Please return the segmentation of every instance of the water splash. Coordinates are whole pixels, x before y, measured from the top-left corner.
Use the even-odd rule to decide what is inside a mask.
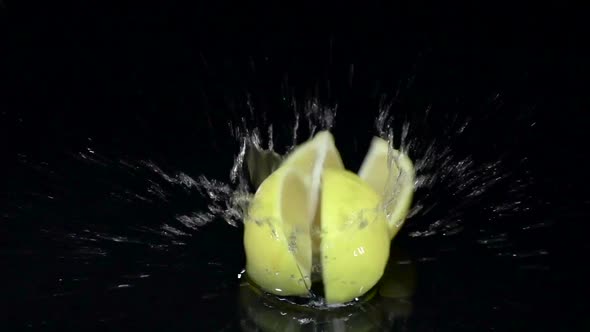
[[[428,131],[431,106],[427,108],[421,121],[410,122],[402,119],[400,125],[395,126],[395,114],[392,110],[393,105],[382,101],[375,123],[378,135],[389,140],[392,147],[408,154],[414,162],[416,171],[416,193],[413,206],[408,217],[407,228],[411,230],[408,236],[415,237],[427,237],[436,235],[451,236],[463,231],[465,224],[464,215],[469,213],[471,207],[476,206],[483,208],[477,217],[492,221],[500,218],[505,214],[518,214],[530,209],[526,193],[531,180],[527,175],[515,174],[500,159],[487,162],[478,162],[472,156],[456,153],[457,146],[466,130],[472,124],[470,117],[460,120],[456,113],[445,127],[442,134],[434,135]],[[489,193],[499,190],[510,194],[493,197],[486,197]],[[398,181],[390,182],[390,188],[395,188]],[[443,215],[437,216],[437,212]],[[394,143],[399,140],[399,144]]]
[[[165,215],[160,219],[130,219],[116,227],[99,227],[100,223],[87,223],[85,228],[64,233],[60,227],[47,227],[44,232],[55,241],[69,243],[83,257],[98,256],[108,256],[107,242],[145,246],[154,250],[166,251],[176,246],[183,246],[204,227],[215,221],[222,221],[234,227],[240,226],[244,219],[250,199],[257,186],[262,180],[252,183],[253,174],[248,174],[248,169],[263,170],[260,176],[263,180],[280,162],[280,156],[274,151],[272,123],[264,130],[256,125],[258,120],[254,117],[253,106],[249,104],[252,110],[250,120],[243,118],[239,124],[230,123],[230,130],[239,148],[229,173],[228,181],[209,178],[203,175],[194,176],[182,171],[167,171],[151,160],[111,158],[101,152],[99,148],[91,146],[92,140],[89,139],[89,146],[78,152],[71,152],[72,161],[83,164],[88,172],[109,173],[104,186],[90,185],[96,190],[104,190],[113,206],[122,206],[126,210],[144,209],[155,211],[158,207],[189,198],[199,196],[207,201],[205,208],[185,207],[188,211]],[[310,137],[318,130],[330,129],[334,124],[335,107],[322,107],[316,100],[307,102],[301,111],[294,102],[294,120],[292,135],[293,140],[287,150],[299,144],[298,139]],[[29,156],[21,154],[21,163],[37,171],[54,176],[65,184],[71,176],[51,167],[47,162],[30,160]],[[71,198],[62,196],[59,190],[44,196],[48,201],[65,202]],[[300,122],[307,122],[307,132],[300,130]],[[125,182],[117,183],[116,176],[125,176]],[[78,164],[70,166],[75,169],[81,169]],[[96,173],[83,181],[96,177]],[[256,166],[247,167],[248,162]]]
[[[57,256],[89,267],[111,260],[123,253],[131,263],[122,273],[107,280],[108,290],[125,291],[170,269],[180,269],[178,260],[170,260],[171,255],[188,255],[188,248],[201,232],[213,223],[225,223],[240,228],[256,186],[280,163],[282,156],[321,130],[332,129],[336,124],[337,106],[324,105],[317,99],[311,99],[298,105],[293,98],[290,102],[292,115],[291,132],[283,134],[276,123],[264,123],[250,105],[249,118],[230,123],[229,128],[236,145],[234,160],[225,179],[216,179],[182,170],[170,170],[152,160],[111,157],[90,142],[88,146],[71,154],[72,165],[58,167],[50,161],[36,160],[25,153],[20,156],[21,164],[54,179],[60,185],[43,192],[32,192],[37,201],[47,205],[80,203],[88,210],[71,212],[70,220],[84,220],[78,225],[42,225],[43,236],[67,247]],[[524,194],[530,183],[529,179],[516,177],[501,159],[483,162],[456,149],[474,123],[468,118],[452,117],[443,134],[426,132],[431,110],[427,108],[422,119],[403,119],[392,106],[383,104],[377,111],[374,134],[388,139],[394,147],[409,155],[416,167],[416,193],[413,207],[405,225],[405,235],[415,238],[428,238],[461,234],[470,226],[471,218],[483,218],[484,223],[493,224],[508,216],[529,211],[530,203]],[[507,231],[479,232],[474,240],[502,258],[524,261],[522,265],[532,269],[543,269],[543,265],[534,263],[534,258],[551,254],[547,248],[515,248]],[[99,193],[82,201],[76,197],[76,181],[83,181]],[[84,270],[77,275],[61,276],[63,280],[74,284],[83,283],[84,278],[99,272]],[[24,199],[16,203],[17,210],[9,210],[4,214],[9,217],[30,210],[30,202]],[[550,223],[537,221],[533,224],[518,226],[524,231],[546,227]],[[67,174],[59,169],[93,169],[87,173]],[[71,294],[65,287],[56,286],[53,294]],[[416,259],[422,262],[434,261],[436,257],[430,254]],[[110,209],[94,216],[88,212],[106,207]],[[312,297],[312,303],[322,307],[321,299]],[[260,170],[258,177],[248,171],[253,169]],[[278,139],[281,134],[289,137],[291,141]],[[47,214],[43,218],[64,219]],[[503,195],[489,195],[497,190]],[[477,214],[473,214],[472,207],[478,208]],[[200,206],[202,198],[208,203]],[[231,271],[231,278],[235,278],[235,271]],[[93,206],[92,199],[100,203]],[[168,208],[174,202],[174,209]]]
[[[465,133],[477,124],[470,116],[462,118],[456,114],[444,118],[446,126],[441,130],[429,132],[423,128],[432,127],[432,106],[426,107],[422,118],[416,117],[408,119],[398,115],[392,103],[381,102],[375,118],[375,135],[387,139],[391,146],[410,156],[414,163],[416,172],[414,203],[404,226],[406,236],[417,238],[427,238],[436,236],[451,237],[462,233],[474,224],[470,219],[479,218],[477,225],[483,229],[507,215],[517,215],[531,209],[526,193],[531,180],[525,175],[513,173],[498,155],[498,160],[482,161],[458,148],[467,140]],[[265,116],[256,118],[253,105],[249,102],[249,119],[243,118],[237,123],[230,123],[230,132],[239,145],[239,149],[230,172],[229,183],[208,180],[203,176],[197,180],[199,192],[210,200],[209,210],[205,214],[197,212],[177,218],[180,222],[188,222],[203,225],[217,219],[229,220],[232,225],[239,225],[244,219],[248,204],[255,190],[265,177],[278,167],[282,159],[281,154],[274,150],[284,148],[285,153],[289,153],[293,148],[319,131],[333,128],[336,122],[336,106],[323,107],[317,98],[305,101],[303,110],[299,109],[294,98],[290,102],[294,116],[290,136],[293,140],[289,143],[275,141],[273,124],[261,125],[267,121]],[[496,232],[473,239],[490,250],[500,250],[503,243],[510,242]],[[389,204],[394,204],[401,184],[408,175],[401,171],[397,177],[389,180]],[[390,164],[397,162],[391,152],[388,156]],[[428,260],[436,259],[427,254]],[[489,240],[496,235],[497,240]],[[177,177],[168,177],[178,181]],[[498,191],[504,194],[492,194]],[[454,250],[446,248],[440,251]],[[253,170],[260,172],[254,175]]]
[[[206,207],[181,211],[149,225],[133,225],[128,227],[135,235],[110,235],[97,229],[90,235],[84,231],[70,232],[70,236],[89,242],[109,240],[115,242],[123,236],[132,242],[151,242],[137,239],[139,234],[151,233],[153,237],[152,248],[167,248],[183,242],[182,238],[188,238],[213,221],[221,220],[233,226],[239,226],[243,220],[253,193],[262,180],[280,164],[282,156],[319,131],[333,129],[336,123],[338,105],[323,105],[317,97],[298,104],[295,98],[285,99],[293,115],[290,133],[280,133],[291,138],[291,142],[277,141],[274,123],[269,123],[265,115],[255,112],[255,106],[248,97],[248,116],[229,123],[229,130],[238,148],[227,180],[212,179],[202,175],[194,176],[182,171],[165,171],[153,161],[106,157],[89,139],[88,146],[72,154],[73,159],[104,172],[118,171],[121,176],[129,176],[132,180],[125,180],[127,184],[119,184],[105,176],[109,182],[108,195],[113,201],[129,204],[143,204],[155,207],[183,197],[201,196],[207,200]],[[383,99],[375,116],[375,134],[389,140],[392,146],[408,154],[414,162],[416,170],[416,195],[406,225],[411,237],[426,237],[436,235],[454,235],[463,232],[466,214],[472,206],[482,207],[482,216],[492,223],[508,215],[522,213],[530,209],[529,197],[523,194],[530,184],[530,178],[516,176],[502,160],[478,161],[473,156],[457,153],[457,142],[462,142],[467,131],[474,125],[471,118],[452,115],[442,133],[423,129],[431,127],[432,105],[426,108],[421,118],[406,119],[397,112],[393,103]],[[44,161],[29,161],[24,153],[20,158],[22,163],[38,171],[63,180],[68,177]],[[57,201],[66,199],[58,188],[44,196],[48,200]],[[498,190],[508,194],[493,196],[488,194]],[[401,179],[394,179],[392,196],[395,200],[395,185]],[[541,225],[523,225],[521,229],[532,229]]]

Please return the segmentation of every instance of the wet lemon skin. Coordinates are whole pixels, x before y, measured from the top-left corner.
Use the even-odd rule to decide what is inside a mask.
[[[245,223],[244,238],[244,245],[246,256],[246,270],[249,277],[267,292],[287,296],[306,296],[309,292],[306,284],[311,266],[311,261],[305,262],[298,262],[293,250],[289,250],[289,243],[286,234],[294,233],[296,225],[285,225],[282,219],[281,201],[276,199],[280,194],[282,187],[281,177],[285,176],[286,169],[279,169],[265,180],[259,189],[252,203]],[[306,239],[301,239],[299,245],[303,247],[310,247],[309,243],[302,243]]]
[[[328,304],[342,303],[350,301],[357,297],[361,296],[371,289],[381,278],[388,260],[390,245],[387,222],[383,210],[379,207],[380,196],[365,183],[355,174],[349,171],[328,169],[324,172],[322,200],[325,204],[322,209],[322,238],[321,247],[323,279],[326,300]]]

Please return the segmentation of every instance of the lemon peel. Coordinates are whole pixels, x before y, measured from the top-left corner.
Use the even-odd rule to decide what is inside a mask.
[[[310,278],[311,268],[311,244],[308,213],[309,195],[308,184],[303,176],[292,168],[279,168],[262,183],[255,195],[246,218],[244,234],[244,243],[247,262],[246,269],[249,276],[260,286],[269,292],[288,296],[292,295],[303,296],[309,293],[309,288],[306,284]]]
[[[384,212],[379,208],[380,196],[354,173],[348,171],[328,169],[323,173],[322,208],[322,240],[321,245],[324,291],[327,304],[346,302],[362,295],[376,284],[382,276],[389,256],[390,242]]]

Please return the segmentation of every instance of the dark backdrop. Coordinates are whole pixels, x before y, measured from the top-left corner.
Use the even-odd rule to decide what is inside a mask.
[[[516,276],[497,267],[458,275],[458,279],[496,273],[507,294],[519,294],[501,315],[470,307],[468,301],[478,302],[478,296],[426,297],[414,328],[484,329],[495,326],[500,330],[559,327],[571,331],[581,318],[585,291],[581,270],[587,251],[588,185],[587,148],[588,68],[583,12],[566,4],[518,6],[495,3],[478,4],[440,3],[391,4],[379,1],[306,3],[284,2],[271,4],[167,1],[158,4],[96,1],[40,2],[3,0],[0,4],[0,129],[3,165],[1,242],[5,281],[0,285],[14,313],[2,322],[39,326],[55,324],[166,325],[176,320],[178,329],[199,326],[213,330],[221,328],[232,291],[213,303],[190,302],[190,296],[178,298],[180,284],[194,294],[203,294],[213,278],[231,278],[243,265],[239,231],[219,222],[184,247],[158,252],[104,243],[105,259],[79,257],[81,242],[67,237],[85,230],[115,234],[129,232],[124,225],[155,225],[175,210],[204,209],[204,200],[178,194],[170,205],[108,198],[109,191],[141,185],[122,171],[112,171],[117,160],[150,160],[168,172],[183,171],[196,178],[200,173],[225,182],[238,146],[230,134],[228,123],[247,115],[251,104],[262,127],[261,113],[275,126],[278,150],[289,142],[293,99],[302,105],[312,97],[327,105],[339,105],[334,131],[346,163],[356,169],[368,145],[379,105],[390,102],[397,118],[413,123],[417,130],[438,138],[455,118],[471,120],[463,139],[453,145],[454,152],[482,163],[502,158],[504,168],[530,180],[525,190],[527,213],[508,217],[489,228],[499,233],[508,232],[516,245],[549,251],[541,259],[542,271]],[[462,267],[480,254],[472,245],[485,220],[471,220],[460,235],[444,242],[465,243],[454,263],[443,266],[442,272]],[[153,265],[149,284],[119,296],[104,290],[125,272],[147,262]],[[456,292],[482,292],[484,308],[494,290],[475,283]],[[202,276],[210,260],[224,262],[221,276]],[[59,283],[66,276],[81,275],[91,280],[84,285]],[[421,240],[417,250],[436,250],[442,242]],[[207,323],[197,312],[202,304],[216,312]],[[536,232],[521,232],[524,226],[541,223],[547,226]],[[429,130],[419,127],[426,110],[430,110]],[[416,224],[424,228],[433,220],[423,216]],[[89,160],[89,148],[100,156]],[[452,317],[454,323],[444,324],[444,317]],[[169,188],[172,196],[183,189]],[[510,195],[499,190],[495,196]]]

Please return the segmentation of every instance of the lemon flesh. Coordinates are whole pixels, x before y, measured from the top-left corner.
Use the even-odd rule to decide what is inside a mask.
[[[379,207],[381,198],[370,186],[365,183],[354,173],[343,170],[326,169],[323,175],[322,194],[321,226],[322,232],[321,244],[322,274],[326,302],[330,304],[347,302],[362,295],[372,288],[382,276],[389,256],[390,242],[387,223],[383,212]]]
[[[304,176],[292,168],[280,168],[265,179],[257,191],[251,205],[245,222],[244,243],[247,262],[246,269],[250,278],[266,291],[275,294],[289,296],[306,296],[309,292],[309,284],[312,261],[309,210],[309,185]]]
[[[368,152],[358,172],[360,178],[378,193],[383,196],[383,207],[386,211],[389,228],[390,240],[395,236],[403,224],[411,206],[414,191],[415,171],[411,160],[406,154],[391,148],[387,141],[378,137],[374,137],[372,141]]]

